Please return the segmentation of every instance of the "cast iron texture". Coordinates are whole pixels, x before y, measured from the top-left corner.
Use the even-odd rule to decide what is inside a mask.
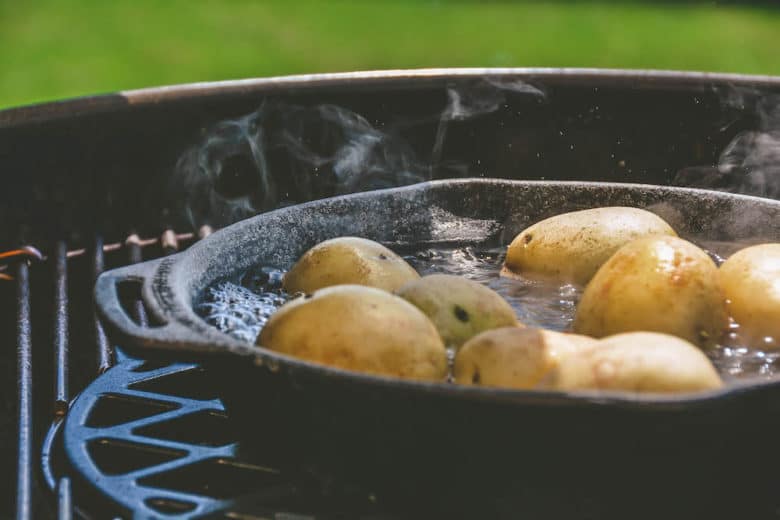
[[[301,447],[285,464],[306,464],[324,477],[350,475],[384,500],[396,504],[424,504],[425,512],[509,514],[520,510],[555,514],[589,510],[597,516],[621,515],[642,500],[644,512],[658,514],[657,505],[676,503],[688,514],[744,505],[750,497],[763,496],[747,504],[767,506],[768,481],[752,477],[751,468],[757,456],[768,464],[767,441],[780,432],[780,404],[777,380],[735,384],[715,392],[664,397],[622,394],[530,392],[416,382],[358,374],[296,360],[232,339],[206,324],[192,309],[205,287],[231,277],[258,263],[288,267],[304,250],[325,239],[345,235],[363,236],[397,247],[413,244],[506,244],[523,227],[542,218],[569,210],[615,205],[644,207],[661,215],[685,238],[746,242],[780,239],[780,203],[772,200],[690,189],[598,183],[461,180],[443,181],[329,199],[270,212],[230,226],[175,256],[106,273],[97,281],[96,294],[100,312],[120,341],[142,353],[204,362],[249,450],[283,441]],[[119,303],[117,287],[123,283],[142,283],[143,299],[159,327],[146,330],[133,323]],[[281,428],[263,427],[270,420]],[[555,495],[558,504],[547,503]]]

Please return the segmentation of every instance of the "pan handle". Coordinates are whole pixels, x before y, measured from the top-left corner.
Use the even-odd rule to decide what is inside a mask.
[[[145,298],[141,297],[144,307],[152,314],[157,326],[143,326],[135,321],[130,317],[120,301],[119,290],[120,285],[129,282],[145,285],[154,275],[162,259],[159,259],[126,266],[102,273],[97,279],[95,287],[95,303],[99,314],[112,333],[116,334],[120,340],[127,343],[129,347],[153,347],[168,343],[172,328],[178,328],[176,321],[170,321]]]

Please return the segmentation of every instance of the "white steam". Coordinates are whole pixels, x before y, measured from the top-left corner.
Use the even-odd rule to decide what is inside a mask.
[[[546,94],[538,88],[521,80],[508,78],[485,78],[469,84],[454,85],[447,88],[448,103],[440,116],[433,148],[431,155],[431,169],[435,168],[440,164],[449,126],[453,121],[463,121],[495,112],[507,104],[507,93],[529,95],[544,101]]]
[[[435,125],[430,161],[420,161],[411,146],[401,137],[399,127],[374,125],[363,116],[346,108],[330,104],[307,106],[268,100],[256,111],[239,118],[221,121],[206,132],[200,142],[180,155],[171,179],[170,191],[177,213],[182,215],[194,226],[205,224],[220,226],[284,204],[341,194],[406,185],[430,179],[440,162],[448,127],[452,121],[463,121],[495,112],[507,104],[508,94],[528,95],[544,99],[544,92],[521,80],[488,79],[465,82],[447,87],[447,104],[436,116],[417,123]],[[464,166],[462,174],[469,174]]]
[[[740,88],[732,88],[721,94],[723,104],[741,114],[755,117],[755,128],[738,133],[722,151],[715,166],[695,166],[681,170],[675,178],[674,184],[720,190],[765,197],[780,198],[780,94],[766,94],[754,89]]]
[[[266,102],[257,111],[239,118],[220,122],[206,133],[200,144],[189,149],[179,158],[172,179],[172,192],[185,193],[181,210],[193,225],[208,224],[220,226],[277,206],[323,196],[414,183],[426,179],[425,170],[418,163],[411,148],[396,136],[377,130],[362,116],[346,109],[331,105],[308,107],[277,102]],[[290,200],[289,195],[298,194],[298,199]]]

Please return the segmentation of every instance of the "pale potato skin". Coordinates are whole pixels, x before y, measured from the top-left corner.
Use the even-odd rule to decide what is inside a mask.
[[[599,338],[623,332],[640,331],[660,332],[680,337],[702,347],[710,347],[717,343],[728,326],[724,297],[717,282],[718,271],[712,259],[702,250],[693,244],[677,237],[656,236],[639,239],[622,247],[602,266],[584,290],[576,312],[573,329],[577,333]]]
[[[565,357],[596,344],[597,340],[584,336],[531,328],[506,327],[485,331],[466,342],[456,356],[454,366],[454,375],[456,383],[468,385],[478,385],[522,389],[532,389]]]
[[[483,331],[500,327],[517,325],[516,313],[508,303],[495,291],[477,282],[458,276],[442,274],[433,274],[409,283],[398,290],[397,294],[417,307],[428,316],[435,325],[446,345],[457,349],[468,339]]]
[[[419,278],[419,274],[404,260],[397,254],[377,242],[357,237],[340,237],[322,242],[308,250],[295,264],[284,277],[283,288],[290,293],[310,293],[325,287],[346,284],[354,284],[374,287],[388,291],[394,291],[410,281]]]
[[[584,285],[589,281],[601,266],[608,259],[622,246],[638,238],[655,235],[677,236],[675,232],[663,219],[648,211],[630,207],[604,207],[566,213],[543,220],[527,228],[514,238],[508,249],[503,274],[552,279]]]
[[[738,337],[754,347],[775,349],[780,348],[780,243],[771,243],[752,246],[738,251],[722,264],[719,270],[719,281],[727,301],[728,310],[739,326]]]
[[[723,384],[716,370],[703,352],[694,345],[682,339],[665,334],[646,332],[635,332],[615,335],[605,338],[589,348],[583,349],[563,359],[542,382],[540,388],[568,391],[589,390],[603,390],[645,393],[682,393],[719,389]]]
[[[268,349],[306,360],[354,371],[419,380],[444,380],[447,374],[446,349],[434,325],[421,311],[401,298],[380,289],[355,285],[342,285],[318,290],[310,296],[293,299],[272,315],[258,337],[257,344]]]

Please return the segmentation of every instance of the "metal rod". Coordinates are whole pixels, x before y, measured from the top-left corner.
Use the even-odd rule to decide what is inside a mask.
[[[23,257],[27,257],[38,260],[42,260],[43,256],[39,250],[31,246],[24,246],[24,247],[17,249],[0,253],[0,260],[6,260],[12,258]]]
[[[179,242],[187,242],[196,238],[195,233],[190,232],[188,233],[179,233],[175,234],[175,240]],[[153,238],[145,239],[137,238],[137,242],[142,248],[159,243],[161,238]],[[120,242],[116,242],[103,245],[103,251],[106,253],[116,251],[122,248],[124,245]],[[83,248],[68,251],[68,258],[80,256],[86,254],[88,250]]]
[[[67,290],[68,280],[67,247],[64,241],[58,241],[55,246],[55,288],[54,311],[54,341],[55,387],[54,410],[56,415],[64,415],[67,411],[69,399],[68,380],[68,336],[69,332],[68,325],[68,294]]]
[[[58,520],[71,520],[73,515],[71,484],[70,479],[66,477],[62,477],[58,483],[57,490]]]
[[[96,314],[93,314],[94,318],[95,333],[95,337],[98,350],[97,353],[97,359],[98,373],[103,373],[111,367],[112,363],[112,354],[108,339],[100,322]],[[95,279],[104,271],[104,263],[103,238],[99,235],[95,236],[93,263],[93,272]]]
[[[7,262],[10,260],[16,260],[20,258],[27,258],[42,261],[44,258],[41,252],[37,249],[31,246],[25,246],[20,248],[8,251],[0,252],[0,271],[4,271],[8,268]],[[13,281],[13,276],[0,272],[0,280],[5,281]]]
[[[143,244],[140,238],[137,234],[132,234],[126,239],[125,243],[128,251],[128,263],[133,264],[140,263],[143,259],[143,254],[142,250]],[[132,311],[133,317],[140,325],[144,327],[148,325],[148,319],[143,304],[139,299],[133,303]]]
[[[173,233],[173,235],[166,235],[168,232],[161,237],[155,238],[142,239],[135,235],[138,245],[142,248],[159,243],[165,248],[172,242],[177,244],[183,242],[189,242],[195,240],[204,238],[213,232],[211,226],[204,226],[196,233]],[[0,253],[0,260],[4,260],[12,257],[24,255],[34,259],[42,260],[46,260],[46,257],[34,247],[26,246],[27,247],[11,251]],[[113,242],[106,244],[102,244],[103,252],[107,253],[120,250],[124,244],[120,242]],[[80,248],[67,251],[67,258],[72,258],[85,255],[89,250],[85,248]],[[0,272],[0,276],[0,280],[13,280],[13,276]],[[4,269],[5,265],[0,265],[0,271]],[[164,239],[166,243],[160,243]],[[174,249],[178,250],[178,244]]]
[[[204,225],[199,228],[197,237],[202,240],[203,239],[207,237],[211,234],[213,233],[213,228],[208,225]]]
[[[174,253],[178,251],[179,247],[179,241],[177,236],[174,231],[170,229],[166,229],[161,236],[160,241],[162,249],[164,255],[169,255]]]
[[[16,520],[27,520],[32,518],[32,486],[33,400],[32,361],[29,267],[26,262],[20,262],[17,266],[16,274],[17,286],[17,320],[18,404],[17,482],[16,505]]]

